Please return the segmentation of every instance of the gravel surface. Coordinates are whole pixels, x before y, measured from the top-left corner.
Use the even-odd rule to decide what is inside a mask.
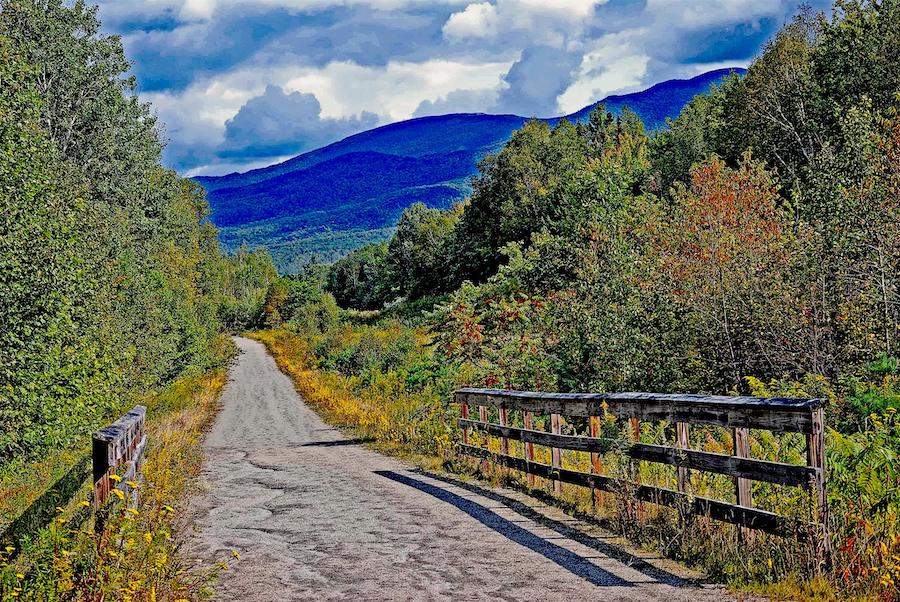
[[[423,472],[368,449],[326,424],[306,405],[260,343],[236,337],[241,352],[221,398],[222,409],[206,441],[202,490],[191,505],[196,527],[186,550],[201,563],[228,557],[232,565],[215,587],[218,599],[249,601],[302,600],[505,600],[555,601],[598,600],[653,600],[682,601],[731,599],[721,588],[697,583],[696,576],[675,564],[632,549],[613,536],[583,523],[520,492],[460,481],[450,476]],[[241,561],[231,560],[231,549],[239,550]]]

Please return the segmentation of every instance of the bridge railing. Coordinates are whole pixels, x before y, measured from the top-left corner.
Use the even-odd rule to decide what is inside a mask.
[[[93,433],[92,452],[92,467],[94,487],[94,505],[99,508],[106,502],[112,489],[117,488],[125,492],[127,487],[126,482],[140,479],[140,467],[146,445],[145,425],[146,409],[143,405],[137,405],[114,423]],[[137,502],[137,489],[130,488],[133,504]],[[124,472],[116,483],[112,476],[124,468]]]
[[[813,494],[814,516],[803,527],[812,527],[828,552],[823,425],[824,400],[636,393],[585,394],[581,393],[546,393],[474,388],[456,390],[455,401],[460,404],[462,436],[459,452],[527,473],[531,487],[536,476],[551,480],[558,493],[563,482],[593,488],[598,499],[605,492],[627,493],[641,501],[667,506],[740,526],[742,530],[755,529],[783,536],[799,534],[796,520],[752,506],[751,481],[805,488]],[[633,460],[676,466],[677,489],[624,481],[602,474],[601,455],[610,449],[610,439],[600,437],[602,418],[609,415],[629,421],[631,440],[622,447],[623,454]],[[806,465],[797,465],[752,458],[750,452],[750,429],[802,433],[806,440]],[[690,470],[733,476],[736,504],[697,496],[690,493]],[[731,454],[712,453],[690,448],[689,432],[691,424],[710,425],[732,429],[734,446]],[[674,446],[639,443],[640,421],[666,421],[675,425]],[[562,466],[562,449],[590,453],[590,473],[566,468]],[[561,434],[561,419],[564,415],[588,420],[590,437]],[[551,465],[534,462],[534,446],[545,446],[551,449]],[[536,416],[550,416],[550,432],[533,429]],[[524,458],[510,454],[509,440],[522,441]],[[510,411],[522,411],[522,428],[511,426]],[[490,437],[500,438],[500,453],[489,451],[487,444]],[[480,446],[469,443],[472,430],[482,433]],[[498,423],[489,421],[489,408],[497,408]],[[478,407],[478,420],[470,418],[470,410]]]

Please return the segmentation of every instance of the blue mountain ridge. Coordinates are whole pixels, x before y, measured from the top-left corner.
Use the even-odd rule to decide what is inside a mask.
[[[476,173],[478,161],[489,153],[498,151],[529,118],[513,115],[453,114],[412,119],[368,130],[269,167],[223,176],[194,178],[207,190],[213,221],[219,228],[223,246],[231,250],[242,244],[268,246],[281,272],[294,273],[313,257],[327,262],[365,243],[386,238],[405,207],[418,201],[432,207],[446,208],[468,195],[470,177]],[[691,79],[665,81],[638,93],[608,97],[599,102],[616,115],[626,106],[639,115],[649,131],[665,127],[667,118],[674,118],[691,98],[733,73],[743,74],[744,70],[735,68],[708,72]],[[542,119],[552,125],[562,119],[585,121],[598,102],[568,116]]]

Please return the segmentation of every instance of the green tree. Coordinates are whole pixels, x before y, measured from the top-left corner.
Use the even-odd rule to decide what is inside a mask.
[[[389,298],[391,294],[386,259],[388,251],[387,243],[382,242],[367,245],[356,250],[336,262],[329,268],[325,282],[324,289],[333,295],[337,303],[343,307],[365,310],[380,308]]]
[[[401,294],[414,299],[436,292],[447,286],[446,247],[458,218],[458,213],[453,210],[430,209],[421,203],[415,203],[406,209],[401,216],[396,230],[387,247],[386,263],[390,280],[395,290]]]

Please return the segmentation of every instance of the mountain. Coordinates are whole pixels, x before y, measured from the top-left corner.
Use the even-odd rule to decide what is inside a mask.
[[[488,153],[496,152],[529,118],[513,115],[457,114],[412,119],[369,130],[269,167],[224,176],[195,178],[207,191],[214,223],[219,227],[222,244],[232,250],[243,243],[268,246],[282,272],[295,272],[314,256],[324,261],[332,260],[364,244],[387,238],[404,208],[418,200],[432,207],[448,207],[469,193],[468,179],[476,172],[477,162]],[[666,118],[674,118],[689,100],[733,72],[743,73],[743,69],[721,69],[686,80],[669,80],[637,93],[608,97],[599,102],[615,114],[627,106],[638,114],[650,131],[665,127]],[[551,125],[564,118],[574,121],[584,121],[597,103],[570,115],[544,119]]]

